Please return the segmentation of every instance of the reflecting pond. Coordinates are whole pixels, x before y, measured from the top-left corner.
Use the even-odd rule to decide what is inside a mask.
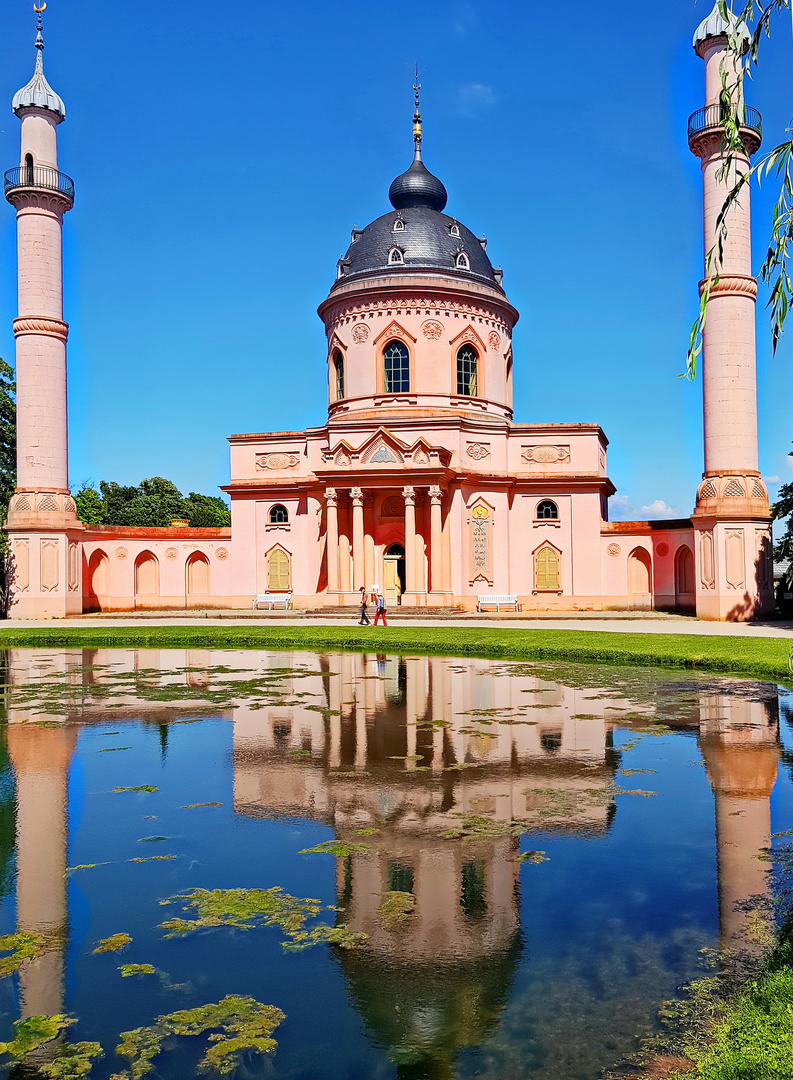
[[[69,1015],[34,1046],[15,1046],[25,1075],[78,1075],[82,1043],[102,1044],[90,1076],[185,1078],[214,1063],[243,1077],[350,1080],[531,1077],[535,1080],[594,1080],[636,1048],[637,1037],[653,1028],[659,1005],[703,972],[703,949],[759,949],[772,882],[764,849],[790,842],[771,835],[791,829],[792,698],[773,684],[636,669],[459,659],[260,650],[12,650],[4,655],[3,771],[0,775],[0,868],[4,897],[0,933],[10,935],[0,967],[0,1039],[11,1040],[20,1017]]]

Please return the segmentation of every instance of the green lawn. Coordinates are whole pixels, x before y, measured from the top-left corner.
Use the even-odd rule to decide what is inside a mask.
[[[585,662],[683,668],[725,672],[790,682],[792,639],[752,638],[665,634],[639,634],[568,630],[531,630],[489,627],[473,628],[438,626],[415,627],[303,626],[258,625],[252,626],[203,626],[199,623],[187,626],[114,626],[92,627],[0,628],[0,646],[11,647],[172,647],[310,649],[490,657],[509,659],[561,659]]]

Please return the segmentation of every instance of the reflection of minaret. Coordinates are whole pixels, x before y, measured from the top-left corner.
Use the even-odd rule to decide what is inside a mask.
[[[748,911],[770,894],[769,866],[761,857],[763,850],[771,846],[771,824],[770,797],[776,778],[779,753],[777,700],[753,701],[730,695],[704,695],[700,703],[700,745],[715,798],[719,904],[721,945],[723,950],[756,950],[760,945]]]
[[[67,916],[66,878],[68,836],[67,795],[69,763],[77,739],[76,728],[45,728],[13,723],[8,728],[9,751],[16,778],[17,798],[17,931],[44,935],[48,942],[44,952],[38,959],[23,962],[20,972],[21,1017],[62,1014],[64,1010],[64,951]]]

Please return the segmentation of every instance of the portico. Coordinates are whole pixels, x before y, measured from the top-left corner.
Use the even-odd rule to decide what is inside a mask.
[[[358,602],[361,587],[368,591],[374,586],[383,589],[388,607],[399,605],[409,607],[449,604],[453,598],[448,551],[449,544],[448,493],[440,484],[427,482],[393,487],[385,477],[382,483],[359,486],[329,486],[324,490],[325,550],[328,603],[346,606]]]

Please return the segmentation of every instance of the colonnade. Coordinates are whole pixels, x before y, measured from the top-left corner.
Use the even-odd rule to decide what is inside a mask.
[[[390,532],[389,526],[399,523],[399,517],[381,517],[375,511],[375,496],[383,491],[352,487],[348,489],[328,488],[324,492],[326,512],[327,589],[330,594],[355,594],[363,587],[368,589],[373,583],[382,584],[377,543],[378,535]],[[401,532],[405,555],[405,576],[404,603],[413,607],[427,596],[434,602],[445,602],[451,598],[450,541],[447,515],[444,521],[444,491],[439,485],[431,485],[424,489],[406,485],[399,491],[404,507]],[[387,536],[391,543],[400,542],[395,537]],[[426,490],[426,503],[422,506],[422,495]],[[340,503],[347,495],[347,505]]]

